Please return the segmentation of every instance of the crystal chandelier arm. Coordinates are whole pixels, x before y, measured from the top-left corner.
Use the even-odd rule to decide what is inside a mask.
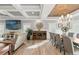
[[[69,14],[68,14],[65,16],[61,15],[61,16],[58,21],[58,27],[62,29],[61,30],[65,31],[66,32],[71,28],[71,24],[72,16]]]

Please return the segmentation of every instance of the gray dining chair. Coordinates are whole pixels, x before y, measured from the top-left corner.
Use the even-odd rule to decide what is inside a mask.
[[[51,33],[50,31],[50,40],[53,46],[54,44],[55,46],[55,37],[54,39],[55,33]]]
[[[74,47],[73,42],[69,37],[65,36],[63,36],[63,40],[64,48],[64,54],[73,55],[79,55],[79,49],[75,48]]]
[[[69,37],[73,37],[74,33],[73,32],[69,32],[68,35]]]
[[[79,40],[79,32],[76,36]]]
[[[60,41],[61,43],[60,39],[61,41],[60,36],[59,34],[56,34],[56,48],[60,46]]]
[[[60,34],[56,34],[56,48],[59,48],[61,53],[61,50],[65,50],[62,48],[64,48],[63,46],[63,42],[60,36]]]

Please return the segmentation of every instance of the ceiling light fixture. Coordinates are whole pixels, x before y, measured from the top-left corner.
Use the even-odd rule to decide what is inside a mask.
[[[58,23],[58,27],[62,29],[61,30],[64,32],[67,32],[71,27],[71,25],[72,15],[68,14],[65,16],[66,15],[61,15],[59,18]]]

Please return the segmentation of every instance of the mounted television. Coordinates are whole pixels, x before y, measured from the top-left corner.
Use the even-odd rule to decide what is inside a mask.
[[[21,29],[21,20],[6,20],[6,29],[11,30],[17,30]]]

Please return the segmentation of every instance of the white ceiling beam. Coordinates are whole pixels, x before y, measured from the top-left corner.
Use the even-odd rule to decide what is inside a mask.
[[[24,11],[42,11],[39,9],[24,9]],[[16,9],[12,9],[10,10],[10,9],[6,11],[19,11]],[[4,11],[2,10],[0,10],[0,11]]]
[[[14,6],[25,18],[29,17],[25,12],[22,7],[18,4],[17,6],[17,4],[13,4],[13,8]]]
[[[27,9],[25,10],[24,8],[24,11],[42,11],[39,9]]]
[[[2,11],[0,11],[0,13],[7,15],[11,17],[16,17],[8,12],[9,11],[4,10]]]
[[[18,16],[13,18],[11,17],[2,16],[1,18],[0,16],[0,19],[19,19],[24,20],[22,19],[26,20],[35,19],[33,20],[37,19],[41,19],[38,17],[28,17],[26,18]]]
[[[52,10],[54,8],[55,4],[44,4],[42,8],[41,16],[42,20],[43,18],[47,18],[49,14]]]
[[[71,13],[70,14],[74,17],[75,17],[79,16],[79,10],[77,10]]]

